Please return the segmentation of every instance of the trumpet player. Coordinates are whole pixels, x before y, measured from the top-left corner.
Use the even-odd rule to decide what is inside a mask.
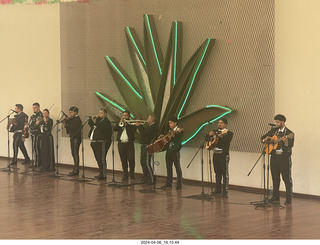
[[[40,142],[41,138],[40,123],[43,119],[43,115],[40,109],[40,104],[36,102],[32,105],[33,114],[30,118],[29,127],[29,131],[31,135],[32,143],[32,156],[34,156],[34,159],[33,166],[38,167],[42,165],[40,155]]]
[[[18,114],[14,116],[16,120],[16,125],[14,130],[13,141],[13,159],[10,165],[16,165],[17,163],[18,149],[20,148],[21,151],[24,156],[25,160],[23,163],[29,163],[30,161],[27,151],[25,147],[23,139],[24,135],[24,128],[27,124],[28,120],[28,116],[23,112],[23,105],[19,104],[15,104],[15,112]]]
[[[106,156],[111,144],[112,130],[111,123],[107,117],[107,109],[101,108],[97,116],[89,118],[88,123],[91,128],[89,132],[89,137],[91,141],[91,147],[94,153],[94,155],[98,165],[100,174],[94,177],[99,180],[106,180],[106,169],[107,165],[106,160]]]
[[[152,184],[154,181],[154,177],[153,170],[151,164],[151,156],[148,152],[146,147],[154,140],[157,128],[155,121],[155,115],[149,115],[147,120],[148,126],[144,127],[141,122],[136,122],[136,125],[140,134],[140,141],[141,147],[140,158],[140,162],[142,169],[143,173],[143,177],[141,182],[144,183]]]
[[[134,135],[136,131],[137,127],[134,125],[130,125],[127,121],[130,117],[130,112],[128,111],[124,111],[119,122],[119,123],[114,126],[113,130],[118,132],[117,138],[118,142],[118,149],[122,165],[123,171],[123,176],[122,181],[127,181],[129,176],[128,175],[128,164],[129,162],[130,172],[130,179],[133,180],[135,179],[135,156],[134,141],[135,137]]]

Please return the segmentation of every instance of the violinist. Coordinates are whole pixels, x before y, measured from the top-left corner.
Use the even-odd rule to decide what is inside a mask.
[[[119,122],[119,123],[114,126],[113,130],[118,132],[117,136],[118,144],[118,149],[122,165],[123,171],[123,176],[122,181],[127,181],[128,179],[128,164],[129,162],[130,172],[130,178],[131,180],[135,180],[135,154],[134,143],[135,137],[134,135],[136,131],[137,127],[133,125],[128,124],[125,120],[129,120],[130,118],[130,112],[128,111],[124,111]]]
[[[16,124],[13,137],[13,159],[11,163],[10,164],[11,166],[17,164],[18,149],[19,147],[21,151],[24,156],[25,160],[22,164],[27,164],[31,162],[24,144],[24,130],[27,125],[28,120],[28,116],[23,112],[23,105],[19,104],[15,104],[15,112],[18,114],[14,116],[16,120]]]
[[[48,109],[44,109],[42,113],[43,115],[43,120],[40,124],[41,138],[41,158],[42,166],[41,170],[46,171],[53,171],[55,170],[54,149],[54,144],[53,137],[51,133],[51,132],[53,125],[53,120],[50,118]]]
[[[33,114],[30,118],[29,127],[29,131],[31,135],[32,143],[32,152],[35,158],[34,161],[33,166],[38,167],[42,165],[41,163],[40,154],[40,143],[41,139],[40,124],[43,119],[43,116],[41,111],[40,110],[40,104],[36,102],[32,105]]]
[[[88,123],[91,128],[89,132],[89,137],[91,141],[91,147],[94,153],[94,155],[98,165],[100,174],[94,177],[99,180],[106,180],[106,169],[107,167],[106,156],[111,144],[112,130],[111,123],[107,117],[107,109],[101,108],[97,116],[89,118]]]
[[[169,125],[170,129],[169,133],[171,133],[173,137],[172,137],[170,142],[167,145],[166,156],[166,160],[167,176],[166,183],[160,188],[165,189],[170,188],[172,187],[173,171],[173,163],[174,165],[176,170],[177,178],[177,184],[176,189],[181,191],[182,187],[182,171],[180,163],[180,152],[182,145],[183,134],[183,130],[178,126],[178,121],[176,117],[172,117],[170,118],[169,119]]]
[[[81,136],[82,122],[78,114],[79,110],[78,108],[73,106],[74,107],[70,107],[69,112],[69,117],[66,117],[60,121],[64,124],[66,130],[70,137],[70,141],[71,151],[74,162],[74,166],[73,171],[69,173],[70,176],[74,176],[79,175],[79,164],[80,160],[79,155],[79,150],[81,142]]]
[[[286,118],[283,114],[279,114],[274,117],[274,120],[276,127],[272,129],[266,134],[261,137],[262,142],[267,144],[271,142],[271,137],[276,136],[281,139],[281,144],[279,144],[277,149],[271,151],[271,158],[270,162],[271,172],[273,184],[273,197],[268,201],[275,202],[280,202],[279,185],[280,187],[280,173],[285,184],[286,190],[286,200],[283,204],[287,205],[292,203],[292,182],[291,173],[292,161],[291,163],[292,148],[294,144],[294,137],[290,137],[290,135],[294,135],[292,131],[286,127],[285,122],[286,122]]]
[[[209,132],[209,137],[217,137],[218,142],[213,149],[213,163],[215,174],[216,181],[215,190],[213,193],[215,195],[222,195],[222,197],[228,197],[229,172],[229,162],[230,158],[229,153],[229,149],[233,136],[233,132],[227,129],[228,123],[227,118],[221,118],[218,122],[218,130],[213,130]],[[223,180],[222,193],[221,190],[221,181]]]

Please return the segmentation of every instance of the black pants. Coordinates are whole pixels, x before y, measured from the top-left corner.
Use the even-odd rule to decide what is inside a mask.
[[[42,165],[41,160],[41,135],[39,134],[35,135],[31,134],[32,142],[32,152],[34,157],[34,161],[33,165],[37,167],[38,167]]]
[[[74,168],[73,172],[78,173],[79,171],[79,161],[80,163],[79,156],[79,150],[81,142],[81,139],[79,138],[70,138],[70,143],[72,156],[74,160]]]
[[[271,155],[271,159],[270,164],[271,168],[271,172],[273,183],[273,196],[274,198],[278,198],[280,197],[279,193],[280,181],[280,173],[282,176],[282,178],[285,184],[286,190],[286,199],[290,201],[291,201],[292,197],[292,188],[293,184],[292,183],[291,170],[292,164],[291,160],[291,156],[281,155]]]
[[[42,135],[41,138],[41,157],[42,169],[46,171],[54,171],[55,169],[55,165],[54,148],[54,144],[53,137],[50,133],[50,135]]]
[[[181,187],[182,183],[182,171],[180,163],[180,151],[176,151],[168,153],[168,150],[166,153],[166,160],[167,176],[166,185],[170,186],[172,185],[173,173],[173,163],[174,165],[176,170],[177,176],[177,186],[180,187]]]
[[[140,161],[143,172],[143,174],[145,181],[154,183],[154,173],[153,168],[151,165],[152,155],[148,153],[147,149],[145,148],[149,145],[145,144],[141,144]]]
[[[122,165],[123,171],[123,179],[127,179],[128,177],[128,163],[129,161],[130,173],[130,178],[134,178],[135,166],[135,155],[134,144],[133,142],[129,142],[125,143],[119,142],[118,145],[118,149]]]
[[[223,154],[215,154],[214,152],[213,157],[213,164],[215,173],[216,183],[215,190],[217,193],[221,193],[221,182],[223,179],[223,193],[227,193],[228,192],[229,178],[229,170],[228,172],[229,166],[229,155]]]
[[[106,156],[111,144],[111,142],[109,139],[108,141],[96,142],[91,142],[91,147],[94,153],[94,155],[98,165],[100,173],[100,176],[105,178],[106,176],[106,171],[107,167]]]
[[[17,162],[18,152],[19,147],[26,161],[30,161],[30,159],[29,157],[23,141],[22,140],[22,133],[14,133],[13,138],[13,163],[15,163]]]

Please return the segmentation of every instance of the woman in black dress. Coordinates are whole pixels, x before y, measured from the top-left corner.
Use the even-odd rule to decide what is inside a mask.
[[[55,170],[54,151],[54,146],[53,137],[51,133],[51,132],[53,125],[53,121],[49,116],[49,110],[44,108],[43,113],[43,121],[40,128],[41,130],[41,154],[42,170],[45,171],[53,171]]]

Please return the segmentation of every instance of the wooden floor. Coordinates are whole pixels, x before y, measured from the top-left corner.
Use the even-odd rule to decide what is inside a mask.
[[[190,196],[201,194],[201,186],[183,185],[181,192],[173,189],[163,191],[157,188],[155,193],[146,193],[139,191],[151,188],[140,184],[124,187],[115,187],[109,186],[103,181],[80,182],[71,177],[59,178],[51,177],[52,173],[22,172],[31,170],[26,166],[18,163],[19,170],[11,172],[0,171],[0,239],[7,239],[284,239],[299,238],[320,239],[320,205],[319,201],[293,198],[293,205],[282,208],[278,206],[256,209],[250,202],[261,200],[261,195],[229,190],[229,199],[218,197],[211,200],[201,200],[190,198]],[[89,170],[85,172],[86,177],[97,175],[98,170]],[[1,159],[0,167],[5,168],[8,161]],[[67,173],[70,169],[60,167],[60,173]],[[205,187],[205,193],[209,193],[210,189]],[[112,175],[108,176],[108,181],[112,181]],[[116,180],[120,180],[121,176],[115,176]],[[164,183],[160,180],[157,187]]]

